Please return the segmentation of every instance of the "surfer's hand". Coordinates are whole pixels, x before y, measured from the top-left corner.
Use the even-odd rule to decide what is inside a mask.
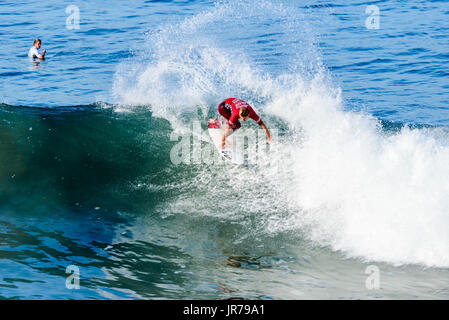
[[[221,149],[224,149],[225,144],[225,140],[223,140],[221,144]]]

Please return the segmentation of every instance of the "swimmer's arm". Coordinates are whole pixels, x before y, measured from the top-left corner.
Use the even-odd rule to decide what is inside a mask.
[[[42,55],[38,56],[38,57],[40,60],[44,60],[45,58],[46,50],[43,50],[43,51]]]

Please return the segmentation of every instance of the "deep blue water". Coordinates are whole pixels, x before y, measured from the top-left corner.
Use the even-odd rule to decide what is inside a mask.
[[[351,108],[366,110],[382,119],[433,124],[448,124],[447,91],[449,84],[446,62],[449,54],[448,39],[447,5],[446,1],[378,1],[374,2],[358,1],[330,3],[299,2],[285,1],[286,4],[300,8],[301,16],[295,17],[311,35],[322,56],[323,62],[340,85]],[[1,102],[13,105],[40,106],[64,106],[89,104],[98,101],[112,102],[111,89],[117,64],[145,48],[148,44],[144,35],[155,32],[162,27],[185,19],[214,6],[213,1],[134,1],[105,6],[102,2],[82,1],[76,4],[80,11],[79,29],[67,29],[66,21],[69,16],[64,10],[73,2],[56,1],[43,4],[1,1],[2,17],[0,39],[8,56],[0,62],[2,79]],[[269,30],[278,28],[267,11],[263,31],[256,27],[256,21],[244,31],[249,34],[241,40],[222,29],[217,40],[239,45],[244,42],[244,46],[255,51],[250,53],[260,60],[269,59],[274,65],[269,71],[278,73],[285,65],[279,56],[292,50],[309,52],[310,48],[301,47],[302,43],[276,43],[276,34],[271,35]],[[35,68],[27,60],[26,55],[36,37],[42,38],[48,59]],[[380,9],[380,29],[366,29],[365,22],[369,15],[364,12],[368,5],[377,5]],[[276,52],[267,54],[270,48],[275,48]],[[221,29],[217,22],[216,28]]]
[[[234,297],[257,299],[448,299],[449,236],[448,164],[449,158],[449,7],[446,1],[229,1],[116,1],[106,4],[100,1],[0,1],[0,40],[3,58],[0,62],[0,297],[14,299],[218,299]],[[276,137],[274,148],[255,167],[241,168],[224,163],[174,163],[171,156],[180,136],[188,134],[198,121],[204,130],[209,116],[216,116],[216,103],[229,96],[238,96],[253,104]],[[26,54],[38,36],[47,52],[45,61],[31,61]],[[80,289],[67,288],[67,266],[76,266],[80,273]],[[379,29],[366,28],[367,6],[379,8]],[[380,270],[380,288],[368,287],[370,265]],[[79,8],[79,29],[67,22],[69,5]],[[203,136],[202,148],[209,145]]]

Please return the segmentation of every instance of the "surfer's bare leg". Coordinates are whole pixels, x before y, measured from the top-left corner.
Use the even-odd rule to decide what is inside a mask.
[[[228,143],[227,143],[226,138],[231,135],[234,131],[230,125],[227,125],[227,126],[222,136],[222,143],[221,148],[223,149],[225,145],[226,144],[230,144]]]

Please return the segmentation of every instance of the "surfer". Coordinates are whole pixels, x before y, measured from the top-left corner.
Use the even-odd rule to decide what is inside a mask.
[[[218,111],[222,116],[228,120],[228,124],[222,136],[222,141],[221,148],[223,149],[226,141],[226,137],[233,133],[241,127],[240,119],[246,122],[250,118],[257,122],[264,130],[267,136],[268,143],[271,143],[271,137],[269,132],[266,126],[250,105],[244,101],[240,99],[234,98],[227,98],[221,102],[218,106]]]
[[[41,46],[41,41],[40,39],[36,39],[34,42],[34,44],[30,49],[28,55],[31,58],[37,58],[41,60],[44,60],[45,58],[46,50],[43,50],[42,54],[39,54],[39,50]]]

